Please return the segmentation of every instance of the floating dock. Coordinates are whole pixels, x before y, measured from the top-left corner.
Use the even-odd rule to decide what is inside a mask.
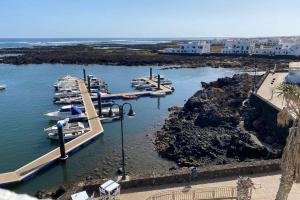
[[[156,91],[141,91],[139,92],[133,92],[123,93],[109,94],[105,94],[101,96],[101,98],[106,100],[109,99],[124,99],[124,96],[132,95],[136,95],[138,97],[144,97],[149,96],[153,93],[158,92]],[[164,92],[167,94],[169,94],[173,92],[171,88],[169,86],[161,85],[160,86],[160,90],[157,91]],[[149,84],[150,84],[155,87],[158,87],[158,83],[157,82],[153,80],[148,77],[143,77],[139,79],[142,79]]]
[[[99,119],[89,93],[83,80],[79,80],[78,83],[81,94],[88,119],[89,127],[90,127],[90,131],[66,143],[65,146],[66,154],[70,153],[78,148],[82,145],[88,142],[94,138],[99,135],[104,131],[101,123]],[[20,168],[12,172],[4,173],[0,174],[0,185],[5,185],[7,184],[19,182],[25,179],[32,177],[35,173],[49,165],[60,158],[61,155],[59,147],[42,156]]]

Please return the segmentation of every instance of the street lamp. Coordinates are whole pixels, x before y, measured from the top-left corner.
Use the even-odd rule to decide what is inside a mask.
[[[133,117],[135,116],[135,112],[133,111],[132,106],[130,103],[126,102],[121,105],[115,103],[110,106],[109,114],[108,112],[109,117],[113,117],[113,114],[112,107],[116,105],[117,107],[118,105],[120,119],[121,123],[121,131],[122,149],[122,180],[125,180],[126,178],[125,167],[125,163],[124,146],[123,128],[124,111],[124,107],[125,105],[129,105],[130,106],[129,111],[127,114],[129,117]]]

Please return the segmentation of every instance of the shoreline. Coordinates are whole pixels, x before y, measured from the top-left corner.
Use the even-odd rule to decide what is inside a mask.
[[[113,65],[132,66],[151,66],[149,65],[161,66],[165,69],[182,68],[215,67],[248,69],[256,67],[260,70],[266,70],[277,65],[278,69],[282,69],[288,66],[288,63],[298,59],[295,57],[280,57],[232,55],[226,55],[218,53],[212,53],[208,55],[193,55],[163,54],[159,53],[158,50],[165,48],[176,46],[178,44],[174,42],[172,43],[146,44],[127,45],[115,44],[93,45],[58,46],[47,46],[28,48],[18,48],[0,49],[0,54],[22,54],[18,56],[4,57],[0,58],[0,63],[7,64],[13,64],[17,65],[26,64],[90,64]]]

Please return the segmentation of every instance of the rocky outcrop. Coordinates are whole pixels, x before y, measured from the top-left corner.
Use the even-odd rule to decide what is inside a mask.
[[[265,144],[264,137],[258,136],[254,129],[247,127],[246,130],[243,124],[245,116],[248,116],[247,123],[249,123],[249,117],[253,109],[247,100],[250,91],[253,86],[253,76],[246,74],[234,75],[233,78],[223,78],[211,83],[202,83],[203,89],[194,94],[186,103],[183,108],[172,108],[170,116],[166,121],[161,131],[156,134],[155,144],[157,149],[161,156],[168,158],[177,162],[179,166],[198,166],[218,164],[224,164],[245,161],[264,159],[279,158],[281,151],[280,147],[274,148]],[[256,126],[264,126],[257,122]],[[265,132],[266,136],[269,135]]]

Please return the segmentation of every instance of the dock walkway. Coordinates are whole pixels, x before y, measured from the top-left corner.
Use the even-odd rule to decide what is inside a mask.
[[[152,95],[150,94],[157,91],[141,91],[139,92],[132,92],[122,93],[110,94],[106,94],[102,95],[102,98],[105,99],[121,99],[125,97],[123,96],[134,95],[135,95],[139,97],[146,96]],[[151,84],[153,86],[158,87],[158,83],[156,81],[152,80],[148,77],[144,77],[140,78],[142,79],[149,84]],[[172,93],[172,89],[167,86],[163,85],[160,85],[160,90],[158,91],[165,92],[167,94]]]
[[[67,154],[71,152],[100,134],[104,131],[101,123],[98,117],[92,101],[90,96],[85,85],[84,81],[80,80],[78,82],[79,87],[82,97],[84,106],[87,114],[90,131],[86,133],[81,136],[70,141],[65,144],[65,149]],[[3,185],[22,181],[23,180],[32,176],[33,174],[47,166],[60,158],[60,151],[59,147],[42,156],[20,168],[12,172],[4,173],[0,174],[0,185]]]

